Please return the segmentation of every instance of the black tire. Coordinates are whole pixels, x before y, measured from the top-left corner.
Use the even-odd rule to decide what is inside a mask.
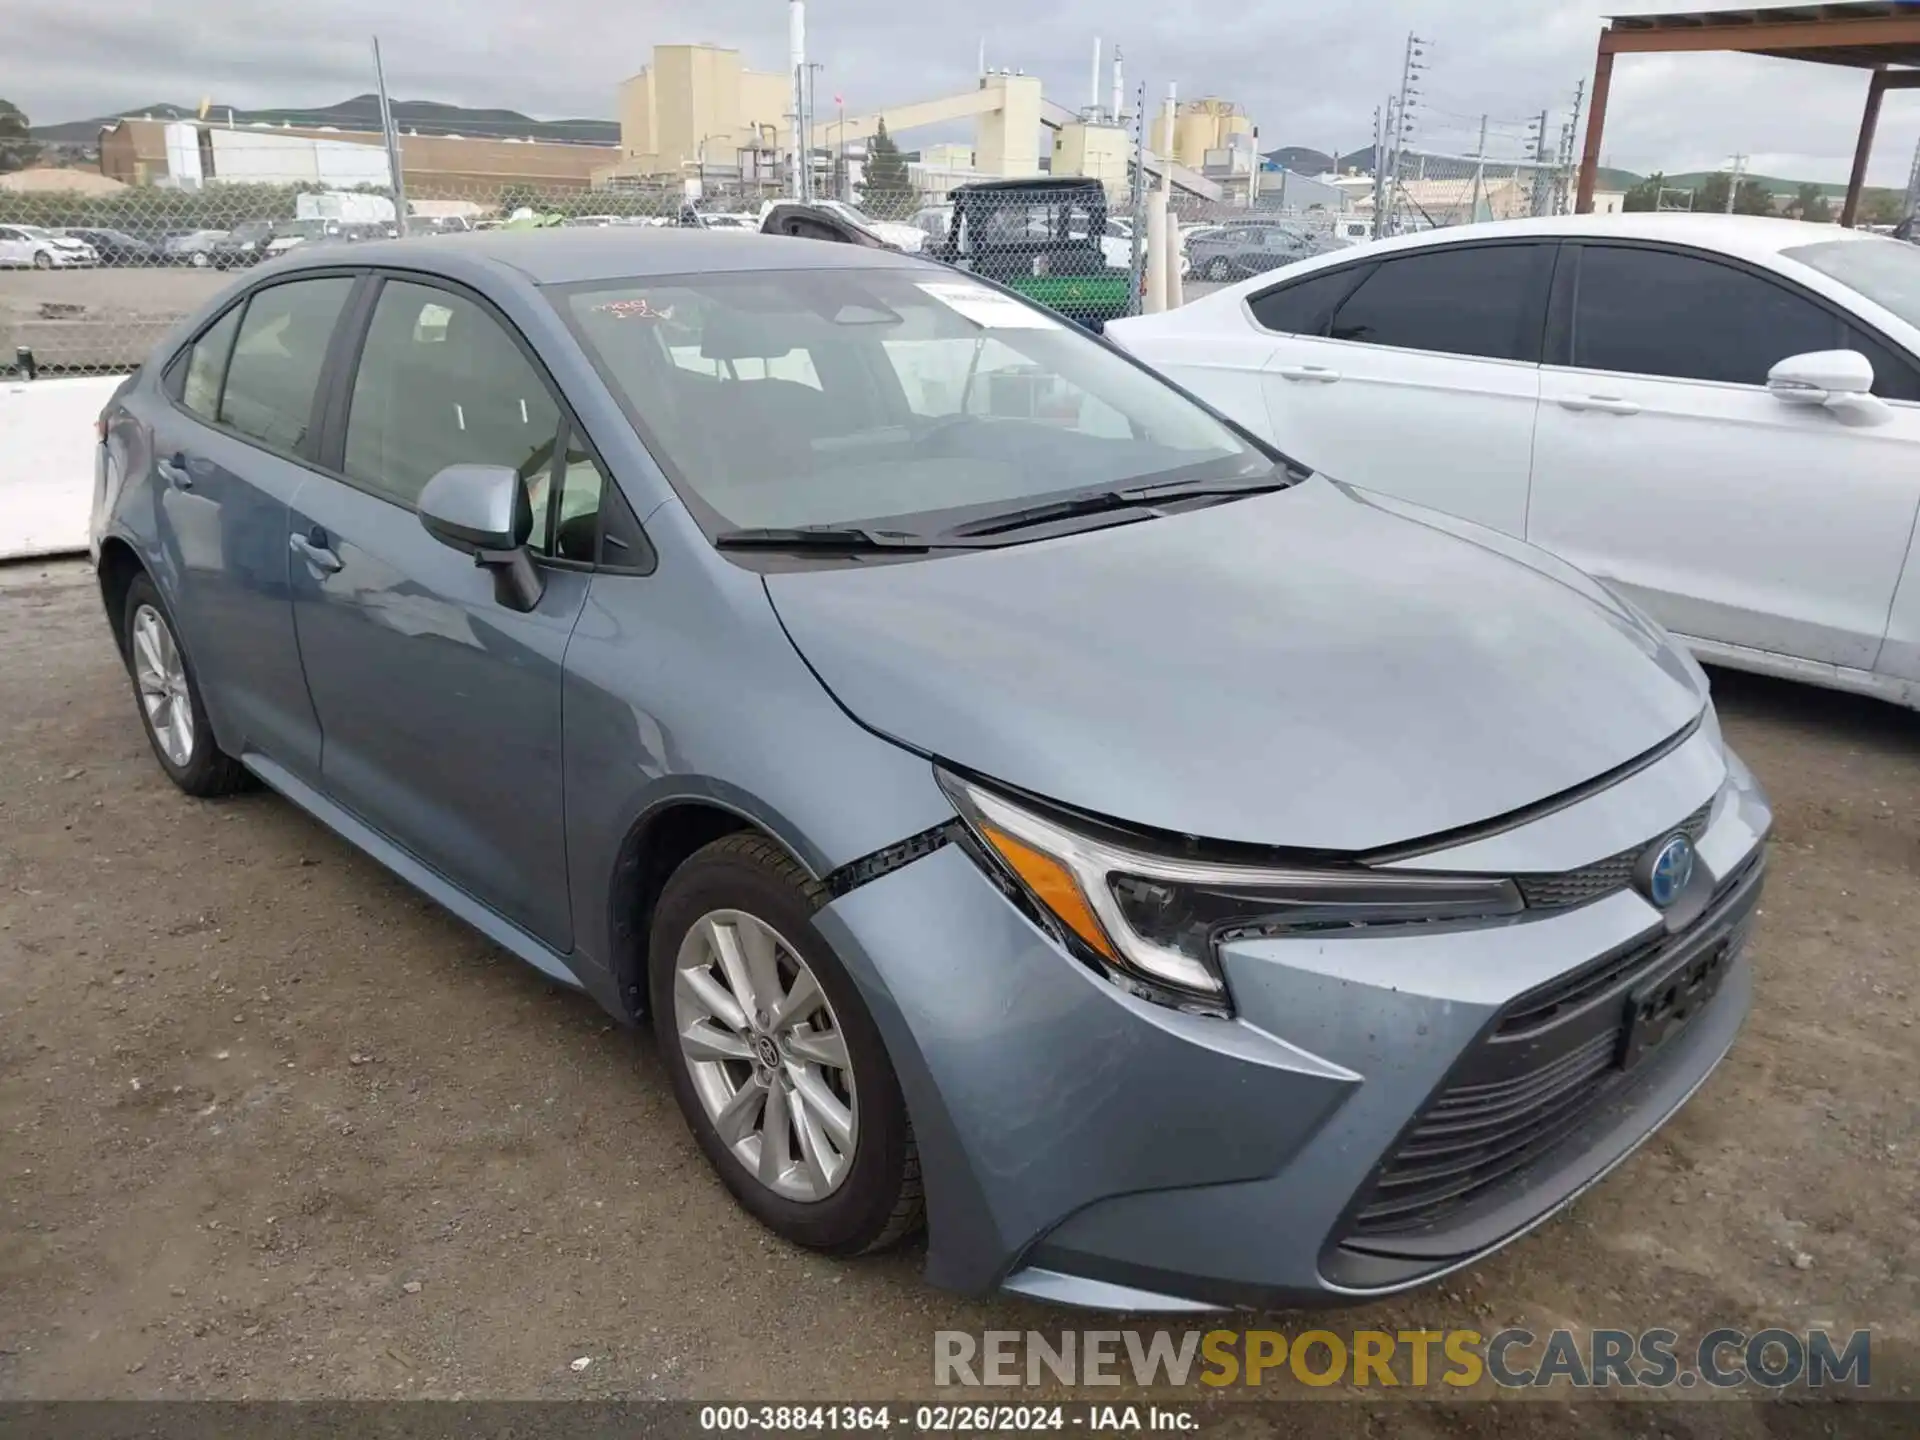
[[[759,834],[741,833],[722,838],[699,850],[670,877],[656,907],[650,937],[649,992],[655,1032],[680,1108],[702,1150],[741,1206],[775,1233],[800,1246],[835,1255],[856,1255],[884,1249],[918,1230],[925,1216],[917,1150],[904,1100],[880,1035],[855,986],[811,919],[830,897],[784,850]],[[705,916],[718,908],[744,911],[775,929],[800,954],[825,994],[845,1040],[859,1099],[859,1122],[850,1172],[828,1196],[811,1202],[792,1200],[763,1185],[722,1140],[696,1093],[676,1028],[673,988],[676,958],[685,935]]]
[[[1230,264],[1225,257],[1215,257],[1207,263],[1205,278],[1212,282],[1224,282],[1229,279]]]
[[[144,572],[133,579],[128,589],[123,612],[124,657],[133,687],[136,709],[155,757],[166,774],[185,793],[200,798],[214,798],[252,787],[252,776],[237,760],[218,749],[206,711],[192,662],[179,638],[179,632],[171,613],[150,578]],[[133,654],[136,618],[144,608],[155,611],[179,651],[192,718],[192,746],[183,765],[166,755],[141,695]]]
[[[34,252],[32,263],[34,268],[44,270],[52,268],[53,263],[51,254],[44,250]]]

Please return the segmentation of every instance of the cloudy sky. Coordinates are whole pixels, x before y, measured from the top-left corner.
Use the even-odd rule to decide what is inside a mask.
[[[809,57],[825,66],[818,84],[822,112],[835,92],[855,111],[970,87],[982,39],[990,62],[1042,75],[1051,99],[1084,104],[1093,36],[1125,47],[1129,90],[1141,80],[1157,98],[1173,80],[1183,96],[1215,95],[1239,101],[1260,125],[1262,145],[1358,148],[1369,142],[1373,108],[1397,82],[1405,36],[1414,29],[1430,42],[1424,131],[1435,150],[1471,149],[1481,113],[1492,115],[1490,153],[1514,153],[1527,118],[1549,108],[1556,136],[1576,82],[1590,75],[1600,13],[1675,9],[1679,0],[1374,0],[1360,5],[1311,0],[1243,0],[1243,5],[1149,4],[1142,0],[975,0],[931,7],[917,0],[812,0]],[[0,5],[0,93],[46,124],[162,101],[284,107],[325,104],[372,88],[367,36],[379,32],[394,97],[505,107],[542,117],[612,117],[616,82],[643,65],[654,42],[708,41],[738,47],[751,68],[784,68],[786,5],[777,0],[191,0],[5,0]],[[1739,152],[1758,173],[1844,181],[1866,80],[1861,73],[1764,59],[1714,56],[1626,57],[1617,65],[1604,161],[1638,171],[1722,168]],[[1871,180],[1903,185],[1920,127],[1920,93],[1889,95]]]

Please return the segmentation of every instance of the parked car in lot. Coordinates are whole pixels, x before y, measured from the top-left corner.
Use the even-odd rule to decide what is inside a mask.
[[[785,1238],[839,1255],[885,1246],[930,1216],[927,1272],[941,1283],[1129,1310],[1362,1297],[1427,1281],[1520,1235],[1619,1162],[1693,1092],[1731,1044],[1750,997],[1744,943],[1760,893],[1768,804],[1721,735],[1701,669],[1637,611],[1560,561],[1490,530],[1321,479],[1051,313],[946,268],[884,249],[735,234],[558,229],[299,252],[235,285],[172,333],[104,409],[91,536],[106,611],[158,764],[192,796],[260,779],[546,975],[655,1030],[675,1095],[701,1147],[741,1205]]]
[[[1213,227],[1203,234],[1187,237],[1184,248],[1190,272],[1201,279],[1217,283],[1242,279],[1319,255],[1346,248],[1347,242],[1308,225],[1258,221]]]
[[[56,231],[29,225],[0,225],[0,267],[28,267],[42,269],[87,267],[99,264],[99,256],[88,243]]]
[[[250,220],[235,226],[230,232],[211,243],[206,250],[207,263],[218,269],[233,269],[254,265],[267,258],[272,244],[279,232],[274,220]]]
[[[1338,478],[1447,511],[1548,548],[1634,600],[1705,659],[1920,705],[1920,554],[1913,542],[1920,497],[1920,253],[1894,240],[1785,220],[1672,214],[1569,217],[1443,229],[1323,257],[1204,298],[1176,312],[1116,322],[1114,340],[1236,419]]]
[[[164,236],[161,242],[161,250],[171,264],[187,264],[199,269],[212,266],[214,246],[226,237],[227,231],[215,229],[197,229],[174,232]]]
[[[57,233],[90,246],[102,265],[143,267],[167,263],[158,247],[147,241],[118,230],[96,228],[64,227]]]

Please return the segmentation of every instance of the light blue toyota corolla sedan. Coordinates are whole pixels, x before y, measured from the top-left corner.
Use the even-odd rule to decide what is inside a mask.
[[[1616,1165],[1698,1088],[1730,1045],[1750,999],[1745,943],[1760,892],[1768,803],[1722,739],[1701,670],[1644,617],[1571,568],[1500,535],[1313,476],[1106,345],[971,277],[901,255],[752,234],[562,229],[322,249],[255,272],[170,337],[104,411],[93,538],[103,598],[156,758],[184,792],[209,797],[258,779],[544,973],[655,1032],[686,1122],[738,1203],[790,1241],[847,1256],[927,1228],[927,1274],[939,1284],[1138,1310],[1359,1299],[1442,1275],[1519,1236]]]

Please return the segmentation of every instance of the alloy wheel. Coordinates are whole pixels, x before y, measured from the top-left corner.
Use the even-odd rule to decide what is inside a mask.
[[[36,251],[33,257],[33,264],[35,268],[44,269],[52,269],[53,262],[50,253],[46,251]]]
[[[820,1201],[838,1189],[852,1169],[859,1129],[859,1107],[845,1035],[817,979],[792,944],[759,918],[739,910],[714,910],[687,931],[674,962],[674,1027],[695,1093],[723,1143],[759,1183],[784,1198],[803,1202]]]
[[[135,612],[132,628],[133,669],[143,709],[162,754],[176,767],[186,767],[192,756],[195,736],[192,703],[182,656],[165,618],[153,606],[141,605]]]

